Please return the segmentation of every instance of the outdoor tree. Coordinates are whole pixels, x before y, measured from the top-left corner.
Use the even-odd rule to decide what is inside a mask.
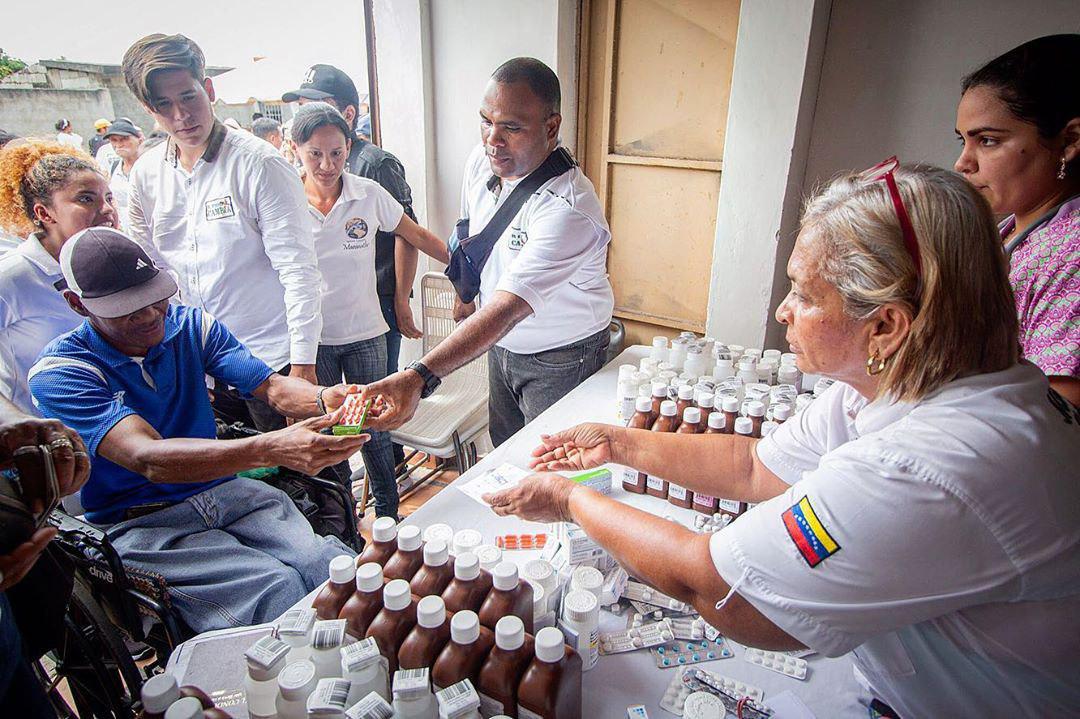
[[[11,74],[19,71],[26,67],[26,63],[20,59],[10,56],[0,49],[0,80]]]

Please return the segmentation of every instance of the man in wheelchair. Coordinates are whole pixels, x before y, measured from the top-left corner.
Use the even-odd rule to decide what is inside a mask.
[[[327,578],[329,560],[338,554],[355,554],[335,537],[319,537],[284,491],[234,474],[254,468],[281,465],[309,475],[348,458],[367,440],[367,435],[334,437],[319,431],[333,425],[351,386],[318,387],[302,379],[278,375],[254,356],[220,323],[200,309],[168,304],[178,287],[166,271],[159,270],[139,245],[111,228],[90,228],[68,240],[59,258],[67,286],[63,293],[72,309],[87,319],[81,326],[49,343],[28,375],[32,394],[43,415],[61,420],[82,436],[93,464],[81,497],[87,521],[104,530],[126,565],[164,577],[173,603],[188,626],[196,632],[270,621]],[[277,431],[231,441],[218,441],[205,381],[208,375],[263,400],[287,416],[304,420]]]

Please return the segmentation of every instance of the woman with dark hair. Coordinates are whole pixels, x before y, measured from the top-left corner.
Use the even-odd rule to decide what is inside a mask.
[[[963,80],[956,129],[963,148],[954,166],[987,198],[995,214],[1007,216],[1000,226],[1002,240],[1010,262],[1010,276],[1020,322],[1020,341],[1025,357],[1046,372],[1052,388],[1075,405],[1080,405],[1080,93],[1077,89],[1076,72],[1080,64],[1080,34],[1046,36],[1024,43],[984,65]]]
[[[46,140],[29,140],[10,145],[0,152],[0,226],[25,238],[17,247],[0,256],[0,392],[24,412],[37,415],[27,384],[27,373],[46,344],[80,324],[83,319],[70,310],[56,284],[63,279],[58,259],[61,247],[74,234],[90,226],[118,227],[116,212],[107,181],[94,161],[83,151]]]
[[[353,136],[348,123],[336,109],[327,103],[315,102],[302,105],[292,120],[290,141],[302,164],[302,178],[309,205],[319,269],[322,277],[322,332],[315,369],[320,382],[336,384],[342,381],[365,384],[384,378],[386,371],[386,323],[382,315],[376,288],[375,237],[378,231],[395,232],[398,244],[407,243],[443,263],[449,262],[445,243],[405,215],[403,207],[379,183],[344,172]],[[391,440],[387,432],[371,431],[371,439],[362,450],[378,516],[396,516],[398,504]]]

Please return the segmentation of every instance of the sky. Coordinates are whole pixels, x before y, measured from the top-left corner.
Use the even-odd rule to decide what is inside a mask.
[[[362,95],[366,86],[366,70],[362,0],[295,0],[285,3],[263,0],[191,0],[169,6],[146,1],[118,0],[97,4],[71,0],[53,0],[48,5],[49,22],[42,23],[42,4],[30,2],[7,3],[0,26],[0,50],[28,62],[62,57],[74,61],[119,64],[127,47],[139,37],[156,32],[185,34],[201,46],[208,65],[248,67],[257,55],[273,59],[275,67],[297,68],[281,81],[284,91],[298,86],[309,66],[320,61],[337,66],[352,77]],[[89,8],[101,8],[96,14]]]

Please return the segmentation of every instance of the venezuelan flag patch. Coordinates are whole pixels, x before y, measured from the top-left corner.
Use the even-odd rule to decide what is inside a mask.
[[[782,518],[787,531],[800,553],[811,568],[815,567],[828,557],[839,551],[840,547],[825,528],[816,514],[808,498],[804,496],[800,501],[782,514]]]

